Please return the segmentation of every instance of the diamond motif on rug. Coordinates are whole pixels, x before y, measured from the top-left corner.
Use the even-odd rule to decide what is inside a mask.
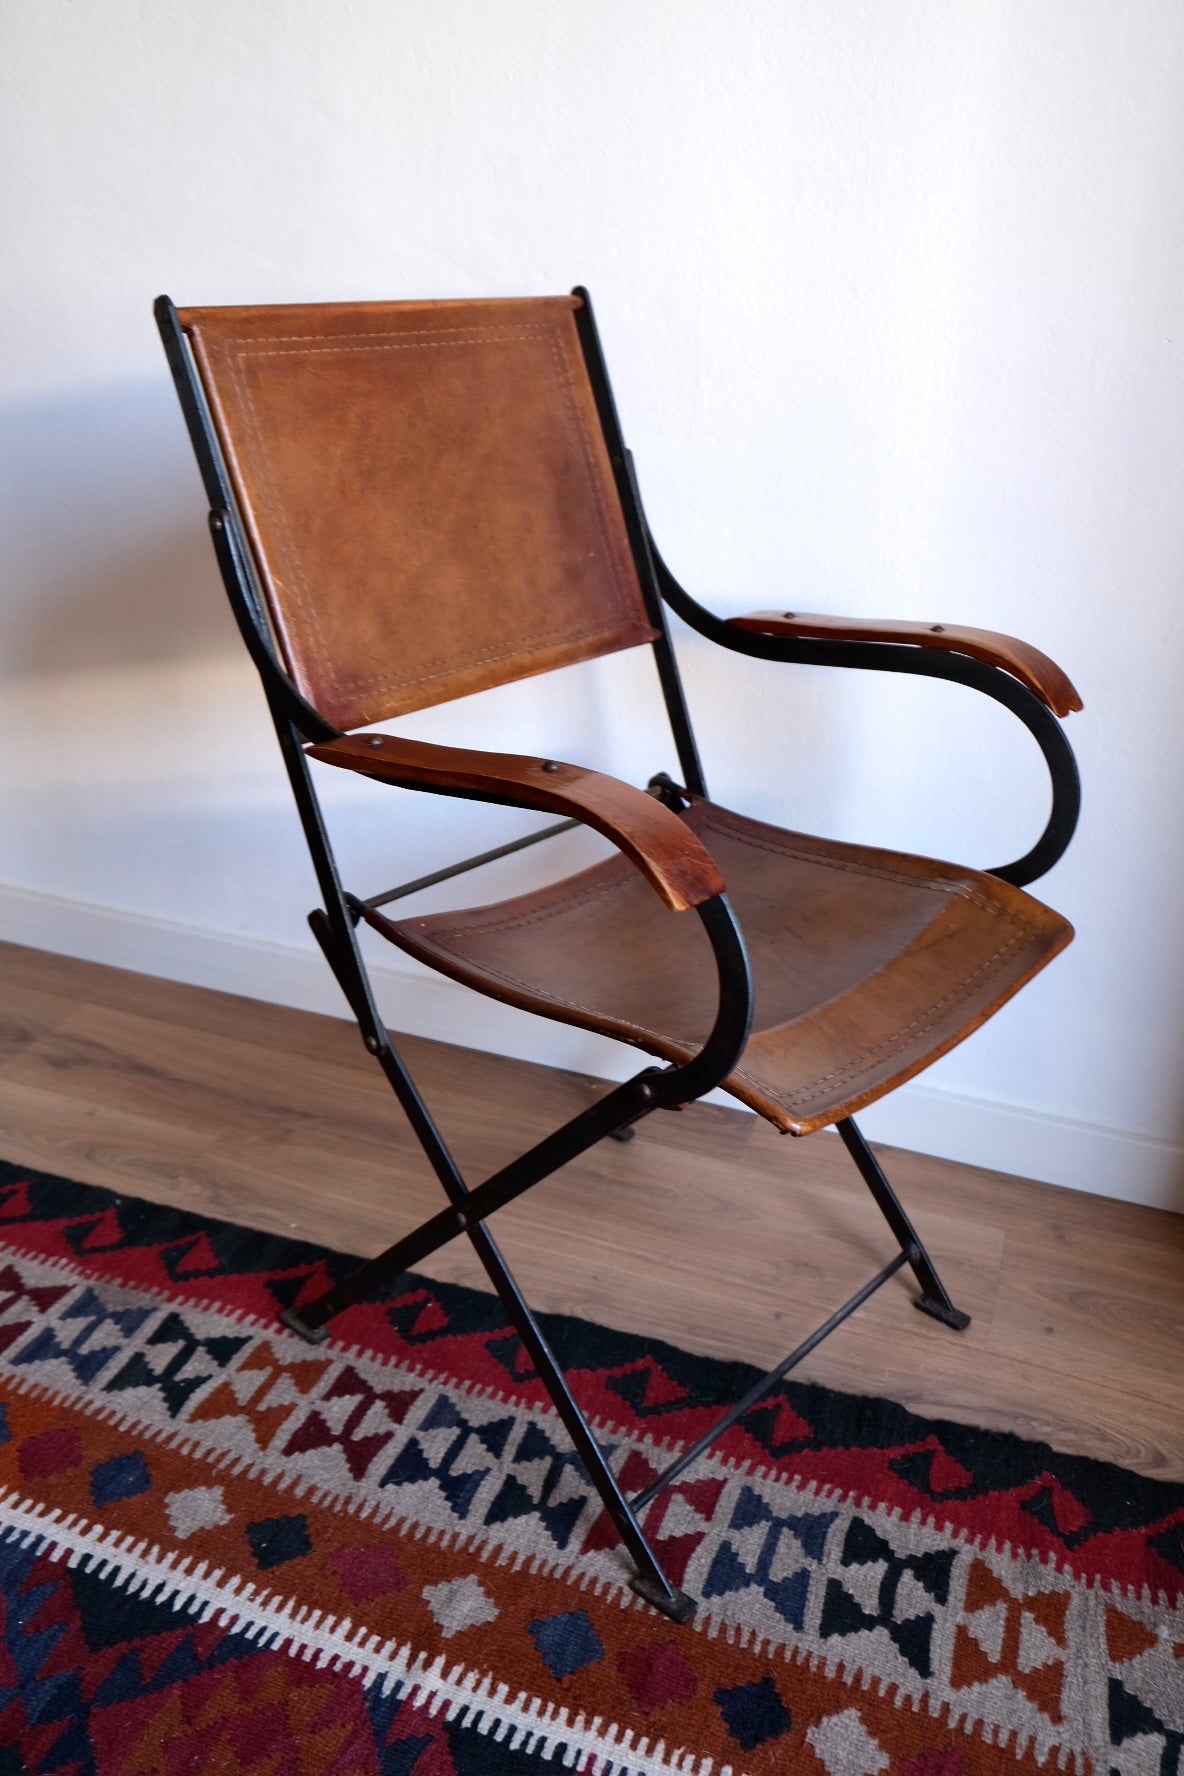
[[[20,1444],[18,1459],[21,1474],[27,1479],[44,1479],[52,1475],[71,1471],[80,1465],[84,1458],[81,1440],[78,1432],[73,1429],[47,1431],[25,1439]]]
[[[763,1745],[781,1737],[792,1728],[792,1716],[772,1678],[764,1677],[758,1681],[716,1691],[714,1700],[731,1738],[747,1753]]]
[[[95,1506],[101,1507],[123,1499],[137,1496],[150,1488],[152,1481],[148,1466],[142,1453],[137,1450],[99,1463],[91,1469],[89,1480],[91,1500]]]
[[[638,1710],[647,1717],[673,1703],[688,1702],[696,1696],[699,1685],[695,1671],[682,1647],[673,1639],[658,1644],[624,1652],[618,1656],[617,1667]]]
[[[227,1512],[222,1485],[193,1487],[174,1492],[166,1496],[165,1507],[174,1533],[181,1541],[201,1530],[218,1527],[229,1522],[231,1513]]]
[[[528,1631],[546,1667],[556,1679],[563,1679],[600,1662],[604,1657],[604,1647],[587,1613],[581,1609],[534,1621],[528,1624]]]
[[[356,1604],[365,1604],[407,1587],[408,1579],[393,1550],[387,1542],[378,1542],[366,1547],[338,1550],[330,1558],[330,1567],[349,1600]]]
[[[311,1297],[348,1271],[347,1258],[0,1166],[0,1748],[19,1745],[21,1768],[157,1776],[162,1767],[383,1776],[545,1776],[563,1766],[616,1776],[727,1769],[770,1776],[1047,1776],[1052,1771],[1184,1776],[1184,1489],[970,1427],[928,1423],[895,1406],[790,1382],[641,1513],[672,1579],[700,1601],[694,1624],[678,1629],[628,1591],[629,1561],[494,1299],[451,1285],[399,1278],[385,1301],[356,1306],[315,1354],[275,1325],[275,1303]],[[627,1489],[638,1490],[737,1393],[736,1369],[562,1318],[546,1325]]]
[[[246,1524],[246,1536],[257,1566],[266,1571],[307,1555],[312,1549],[307,1520],[302,1513],[265,1519]]]
[[[499,1614],[498,1607],[475,1576],[467,1576],[424,1588],[422,1593],[445,1639],[471,1628],[496,1620]]]

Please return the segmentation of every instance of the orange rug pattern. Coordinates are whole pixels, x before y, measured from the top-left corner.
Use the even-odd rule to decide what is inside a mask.
[[[343,1315],[329,1344],[312,1350],[276,1325],[277,1310],[316,1293],[349,1266],[333,1254],[6,1166],[0,1177],[0,1776],[251,1771],[267,1776],[533,1776],[558,1767],[609,1776],[980,1776],[1058,1768],[1179,1776],[1184,1745],[1184,1490],[996,1434],[922,1421],[889,1404],[791,1384],[756,1409],[646,1513],[646,1526],[671,1576],[700,1601],[693,1623],[680,1629],[633,1597],[618,1541],[493,1298],[405,1277],[386,1300]],[[631,1490],[743,1387],[748,1373],[575,1320],[546,1324]]]

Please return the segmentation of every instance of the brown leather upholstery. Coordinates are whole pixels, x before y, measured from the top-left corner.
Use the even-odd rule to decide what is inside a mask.
[[[754,1032],[725,1088],[786,1132],[805,1135],[860,1108],[915,1074],[974,1030],[1072,939],[1071,925],[1030,896],[991,876],[928,859],[788,833],[700,801],[685,816],[720,866],[749,947],[756,985]],[[684,1061],[701,1045],[711,1027],[718,996],[709,945],[697,917],[667,912],[628,861],[618,857],[546,889],[493,906],[395,922],[373,913],[370,920],[404,950],[447,974],[511,1004],[618,1037],[667,1060]]]
[[[211,406],[286,667],[302,694],[331,724],[346,729],[653,639],[574,322],[575,298],[529,300],[191,309],[180,311]]]
[[[182,310],[285,665],[301,693],[331,723],[343,730],[654,638],[575,320],[580,298]],[[1072,938],[1070,925],[1026,894],[992,877],[938,862],[787,833],[697,801],[682,821],[640,792],[570,764],[427,745],[397,736],[346,736],[310,749],[317,758],[393,782],[573,813],[608,835],[624,855],[558,885],[499,906],[395,922],[374,911],[364,916],[409,953],[494,997],[623,1039],[671,1061],[686,1061],[704,1044],[718,1008],[710,942],[691,908],[727,887],[749,948],[757,986],[754,1029],[727,1088],[784,1130],[802,1135],[845,1116],[913,1075],[972,1031]],[[1003,667],[1061,712],[1079,705],[1074,688],[1054,664],[1022,642],[961,628],[760,612],[735,624],[775,634],[834,635],[956,649]]]

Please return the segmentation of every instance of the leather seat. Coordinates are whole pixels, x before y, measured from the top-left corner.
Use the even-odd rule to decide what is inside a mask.
[[[696,799],[684,817],[719,866],[748,945],[756,989],[752,1034],[723,1088],[788,1133],[805,1135],[850,1114],[913,1075],[972,1032],[1073,938],[1070,924],[1033,897],[990,875],[915,856],[792,833]],[[684,1062],[702,1047],[716,1013],[718,989],[709,941],[698,920],[671,916],[629,862],[620,855],[558,883],[502,903],[397,921],[367,915],[395,944],[435,969],[512,1005],[625,1040],[667,1061]]]

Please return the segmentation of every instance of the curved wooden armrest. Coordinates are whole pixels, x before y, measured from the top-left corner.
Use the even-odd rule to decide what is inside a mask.
[[[1066,674],[1051,659],[1032,646],[1013,637],[971,627],[892,620],[877,620],[792,612],[764,611],[727,620],[729,627],[780,637],[896,643],[967,655],[1004,670],[1020,681],[1060,718],[1082,708],[1082,700]]]
[[[647,793],[606,775],[558,761],[459,749],[385,735],[369,734],[341,738],[307,747],[309,757],[401,786],[462,795],[574,817],[602,833],[634,863],[669,907],[679,912],[702,904],[725,892],[724,880],[700,839],[669,809]]]

